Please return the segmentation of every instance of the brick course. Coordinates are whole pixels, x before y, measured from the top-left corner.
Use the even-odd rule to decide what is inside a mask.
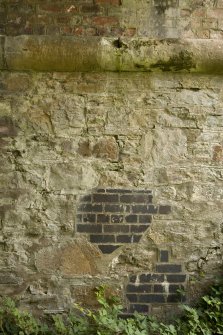
[[[97,244],[100,250],[105,254],[117,249],[117,245],[119,246],[128,243],[138,243],[143,234],[151,224],[153,214],[168,214],[171,210],[170,206],[156,206],[152,204],[153,200],[152,190],[114,189],[101,189],[103,188],[95,190],[92,194],[81,196],[78,209],[76,232],[90,235],[89,239],[91,243]],[[103,249],[99,246],[103,244]],[[104,246],[108,244],[108,249]]]
[[[125,313],[132,313],[135,311],[140,311],[147,314],[150,309],[151,309],[151,305],[158,305],[168,303],[173,304],[177,304],[185,301],[185,297],[179,293],[185,289],[186,281],[186,275],[182,273],[182,268],[181,264],[174,264],[168,261],[170,259],[168,250],[160,250],[158,262],[164,261],[169,263],[165,264],[156,263],[156,269],[155,273],[140,273],[136,275],[132,275],[129,277],[129,281],[126,287],[126,296],[128,303],[128,307]],[[168,273],[172,272],[172,274]]]
[[[156,0],[148,2],[133,5],[128,2],[124,3],[120,0],[107,0],[69,1],[50,0],[46,3],[39,0],[31,2],[27,0],[12,2],[8,0],[3,0],[0,6],[0,33],[9,35],[34,34],[46,35],[95,36],[112,36],[116,37],[125,36],[131,37],[136,35],[141,36],[146,36],[152,38],[177,38],[181,37],[186,38],[222,38],[221,34],[223,18],[223,8],[222,1],[213,1],[207,5],[202,2],[196,1],[192,2],[175,0]],[[145,16],[140,22],[135,19],[135,14],[141,8]],[[125,18],[121,17],[125,12]],[[151,18],[145,21],[147,17]]]

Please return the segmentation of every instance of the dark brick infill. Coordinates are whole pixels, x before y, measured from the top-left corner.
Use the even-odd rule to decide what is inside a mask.
[[[158,207],[156,207],[153,205],[132,205],[132,212],[138,214],[142,214],[140,213],[144,214],[148,213],[149,214],[157,214],[158,212]]]
[[[130,228],[130,232],[132,233],[139,234],[137,233],[142,233],[146,231],[148,227],[144,225],[131,225]]]
[[[118,243],[135,243],[139,242],[139,241],[141,237],[141,235],[118,235],[117,238],[116,237]]]
[[[167,281],[171,283],[181,283],[185,282],[186,278],[186,275],[182,274],[168,274],[167,277]]]
[[[126,210],[125,206],[121,204],[105,204],[104,207],[104,211],[107,212],[114,213],[118,213],[125,212]],[[127,208],[127,211],[130,211],[130,208]]]
[[[105,244],[103,245],[98,245],[98,247],[101,251],[101,252],[105,254],[109,254],[111,253],[120,247],[120,245],[111,245]]]
[[[117,194],[93,194],[93,203],[100,203],[104,202],[113,203],[119,202],[119,195]]]
[[[110,221],[110,215],[100,214],[98,214],[97,217],[96,222],[99,223],[109,223]]]
[[[139,295],[138,298],[138,302],[143,303],[165,303],[165,297],[163,295],[159,294],[142,294],[144,295]]]
[[[126,195],[120,195],[120,202],[129,204],[134,203],[152,203],[152,195],[142,194],[132,194],[128,195],[124,194]]]
[[[103,208],[101,204],[94,205],[89,203],[84,203],[80,205],[78,209],[79,212],[91,213],[92,212],[99,212],[101,213]]]
[[[164,205],[157,206],[152,204],[153,200],[153,195],[151,190],[121,189],[114,189],[98,188],[90,194],[80,196],[80,202],[77,211],[77,224],[76,231],[89,236],[89,242],[99,245],[109,245],[105,252],[108,253],[108,250],[116,250],[118,245],[130,244],[139,242],[141,238],[152,222],[153,215],[160,214],[168,214],[171,210],[170,206]],[[164,253],[159,262],[168,262],[168,261]],[[100,250],[105,250],[105,248],[100,247]],[[114,248],[110,247],[113,243]]]
[[[124,219],[124,216],[122,215],[111,215],[111,222],[114,223],[123,223]]]
[[[126,288],[126,291],[130,293],[150,293],[152,290],[152,286],[151,284],[147,284],[139,285],[128,284]]]
[[[94,214],[83,214],[82,217],[82,222],[86,223],[85,222],[95,223],[96,221],[96,215]]]
[[[81,202],[92,202],[92,196],[90,195],[86,195],[82,197],[81,198]]]
[[[139,215],[138,218],[139,223],[143,223],[148,224],[152,222],[152,216],[150,215]]]
[[[182,285],[177,284],[179,285],[175,285],[171,284],[170,286],[169,284],[169,292],[172,293],[179,293],[179,292],[184,290],[184,286]]]
[[[178,273],[182,271],[181,265],[177,264],[157,264],[156,267],[156,272],[165,273]]]
[[[162,274],[143,274],[138,278],[140,278],[140,282],[144,283],[149,282],[157,282],[164,281],[164,275]]]
[[[128,215],[125,217],[125,221],[128,223],[137,223],[138,221],[138,216],[136,215]]]
[[[128,312],[131,314],[129,316],[135,312],[146,314],[150,313],[149,312],[149,307],[148,305],[138,304],[132,304],[130,307]]]
[[[77,224],[77,232],[82,233],[102,233],[102,225],[100,224],[84,224],[86,225],[81,224]]]
[[[171,206],[167,206],[161,205],[159,207],[159,214],[170,214],[171,210]]]
[[[169,260],[169,254],[167,250],[160,250],[160,262],[168,262]]]
[[[104,225],[103,227],[104,229],[104,233],[129,233],[130,229],[130,226],[128,225],[119,225],[112,224],[108,225]]]
[[[97,244],[103,243],[101,244],[108,243],[113,243],[117,242],[115,240],[115,236],[113,235],[90,235],[90,242],[93,243],[99,243]]]
[[[163,285],[154,285],[154,293],[165,293],[165,289]]]
[[[178,294],[171,294],[173,295],[169,295],[167,298],[167,303],[181,303],[186,302],[186,297],[184,296],[182,296]]]
[[[126,286],[126,297],[128,302],[127,307],[126,313],[133,313],[141,308],[144,314],[145,312],[147,315],[150,310],[152,305],[162,305],[166,303],[171,304],[178,304],[186,301],[186,295],[181,293],[185,290],[186,282],[186,274],[182,273],[182,266],[183,265],[169,262],[170,258],[168,250],[160,250],[158,254],[158,261],[162,263],[159,263],[155,264],[155,273],[141,273],[133,275],[130,275],[128,283]],[[165,264],[161,262],[165,260]]]

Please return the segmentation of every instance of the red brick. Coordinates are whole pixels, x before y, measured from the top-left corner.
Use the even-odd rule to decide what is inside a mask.
[[[122,4],[121,1],[122,0],[96,0],[95,3],[98,4],[105,4],[116,5],[120,6]]]
[[[94,24],[98,26],[109,26],[118,25],[119,21],[118,18],[114,17],[98,16],[96,17],[94,17],[92,21],[93,23]]]
[[[75,35],[79,36],[84,35],[84,28],[82,27],[76,27],[78,28],[74,28],[73,33]]]
[[[96,13],[100,12],[100,7],[97,5],[82,5],[81,11],[84,13],[89,13],[87,14]]]
[[[76,13],[80,10],[79,9],[78,7],[74,5],[69,5],[71,6],[67,6],[65,9],[66,12],[69,13]]]
[[[38,9],[42,11],[52,12],[53,13],[57,13],[64,12],[65,10],[64,5],[48,4],[42,4],[41,6],[40,4]]]
[[[73,29],[73,34],[79,36],[96,36],[97,34],[97,30],[93,27],[86,27],[88,28],[82,27],[77,27]]]

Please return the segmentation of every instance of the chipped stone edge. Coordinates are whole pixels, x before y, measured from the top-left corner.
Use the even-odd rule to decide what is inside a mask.
[[[71,36],[39,36],[35,35],[7,36],[0,36],[1,43],[0,46],[0,70],[21,71],[29,71],[84,72],[105,71],[120,72],[124,71],[135,72],[172,72],[195,73],[223,74],[223,41],[211,39],[173,39],[155,40],[144,38],[123,38],[91,37],[79,38]]]

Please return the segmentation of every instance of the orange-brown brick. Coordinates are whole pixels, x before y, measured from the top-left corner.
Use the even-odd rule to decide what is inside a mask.
[[[94,24],[98,26],[111,26],[118,25],[119,21],[118,18],[114,17],[98,16],[96,17],[94,17],[92,21],[93,23]]]
[[[117,5],[121,5],[121,0],[96,0],[95,3],[98,4],[104,4]]]

